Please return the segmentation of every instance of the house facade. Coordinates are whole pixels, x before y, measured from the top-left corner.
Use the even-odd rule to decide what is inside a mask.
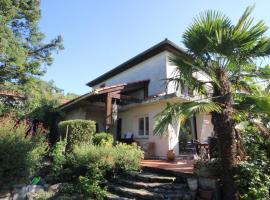
[[[212,134],[213,127],[211,121],[211,116],[208,114],[199,114],[190,119],[185,129],[180,128],[184,126],[179,122],[172,126],[168,127],[168,133],[164,136],[158,136],[154,134],[154,128],[158,114],[165,109],[167,103],[188,101],[198,97],[184,85],[177,89],[172,83],[167,83],[167,78],[172,78],[175,74],[175,66],[170,62],[170,58],[175,55],[185,58],[187,55],[185,51],[169,40],[165,40],[129,60],[86,84],[93,90],[65,104],[60,107],[65,114],[65,119],[90,119],[96,122],[97,132],[108,131],[113,134],[116,141],[132,135],[134,140],[143,148],[149,157],[162,158],[166,157],[167,151],[173,149],[178,156],[184,153],[181,150],[181,135],[185,134],[185,130],[188,132],[188,140],[195,139],[200,140],[204,140]]]

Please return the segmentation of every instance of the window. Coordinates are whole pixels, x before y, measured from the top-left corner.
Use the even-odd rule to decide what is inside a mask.
[[[138,135],[141,136],[148,136],[149,134],[149,117],[141,117],[139,118],[138,119]]]
[[[145,117],[145,135],[149,135],[149,117]]]

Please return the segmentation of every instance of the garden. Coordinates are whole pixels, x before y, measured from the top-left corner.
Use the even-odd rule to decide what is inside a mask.
[[[1,118],[0,137],[0,159],[1,163],[0,174],[0,187],[7,198],[12,196],[15,199],[94,199],[104,199],[106,195],[106,184],[110,178],[117,174],[132,171],[136,171],[140,169],[140,162],[143,157],[143,153],[137,145],[128,145],[120,143],[114,145],[112,135],[108,133],[95,133],[95,122],[88,120],[76,120],[64,121],[59,124],[61,136],[55,145],[51,146],[47,140],[48,131],[40,124],[36,132],[26,135],[30,127],[29,121],[17,121],[9,117]]]

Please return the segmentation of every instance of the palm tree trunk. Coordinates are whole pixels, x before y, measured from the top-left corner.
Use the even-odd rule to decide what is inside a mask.
[[[224,200],[239,200],[239,194],[236,186],[234,180],[234,167],[236,163],[236,153],[237,151],[235,137],[236,137],[234,128],[233,111],[233,99],[231,85],[227,78],[226,72],[219,71],[218,75],[220,82],[221,87],[215,87],[213,96],[215,101],[223,105],[224,109],[221,113],[215,113],[217,112],[212,113],[212,122],[214,126],[214,131],[218,139],[218,143],[219,155],[221,159],[221,163],[223,168],[222,175],[221,179],[222,179],[223,194],[222,196]]]

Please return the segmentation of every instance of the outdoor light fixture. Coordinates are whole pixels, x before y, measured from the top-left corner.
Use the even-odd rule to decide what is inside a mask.
[[[116,100],[115,100],[113,105],[112,108],[112,117],[113,123],[115,123],[117,119],[118,107],[116,103]]]

